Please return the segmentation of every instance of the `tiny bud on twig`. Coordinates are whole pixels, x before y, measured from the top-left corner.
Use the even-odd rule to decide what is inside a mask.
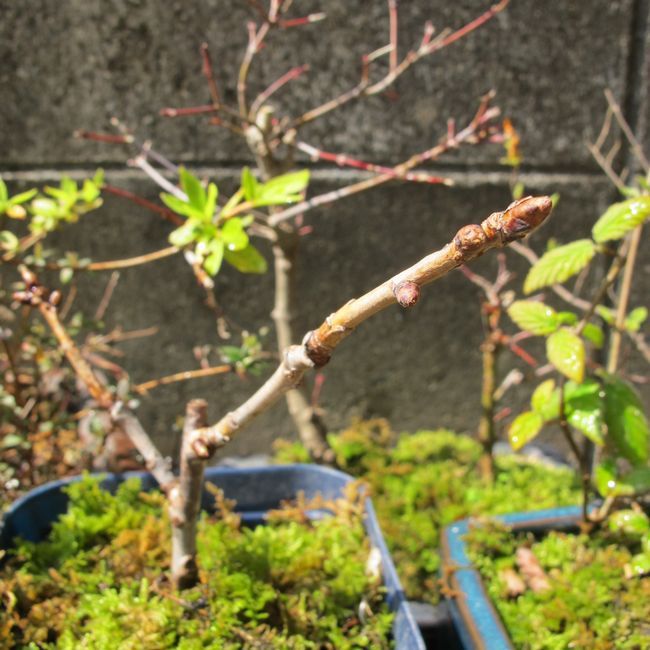
[[[403,281],[392,290],[399,305],[405,308],[414,306],[419,300],[421,292],[420,287],[415,282],[407,281]]]

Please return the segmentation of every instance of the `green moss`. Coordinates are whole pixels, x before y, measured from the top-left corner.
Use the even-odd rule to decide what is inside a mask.
[[[384,420],[358,421],[342,433],[329,436],[329,441],[337,456],[337,461],[342,470],[362,479],[369,484],[373,502],[407,596],[411,598],[439,602],[440,594],[437,571],[441,565],[438,552],[440,529],[461,518],[483,514],[496,514],[580,503],[580,489],[573,472],[567,469],[549,467],[513,455],[497,457],[495,482],[489,486],[478,474],[477,464],[481,454],[481,446],[474,439],[445,430],[395,434]],[[297,444],[280,443],[276,458],[281,462],[293,462],[302,450]]]
[[[496,606],[516,647],[527,650],[558,650],[568,648],[635,650],[650,648],[650,577],[626,577],[628,567],[638,544],[629,540],[624,543],[604,530],[591,536],[553,532],[538,541],[531,534],[513,533],[502,526],[493,524],[485,528],[474,528],[467,537],[470,548],[470,555],[482,574],[489,594]],[[529,588],[517,597],[509,595],[503,572],[506,568],[516,570],[513,553],[520,546],[530,547],[549,579],[550,588],[536,593]]]
[[[340,502],[299,503],[276,513],[264,527],[244,528],[221,497],[217,496],[217,516],[202,516],[198,532],[200,585],[179,593],[172,589],[166,577],[170,547],[169,524],[161,494],[140,494],[137,480],[125,482],[114,496],[102,491],[94,480],[87,478],[69,487],[70,509],[54,526],[48,541],[39,544],[21,543],[0,575],[0,592],[5,606],[0,612],[0,647],[73,649],[200,648],[388,648],[392,617],[383,601],[384,590],[377,577],[365,575],[369,544],[362,525],[362,499],[356,491]],[[334,515],[310,523],[305,510],[315,506],[330,509]],[[361,622],[358,611],[365,600],[367,614]]]

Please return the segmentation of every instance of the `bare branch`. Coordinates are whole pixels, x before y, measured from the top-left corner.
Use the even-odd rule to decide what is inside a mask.
[[[431,254],[358,299],[352,300],[326,319],[318,329],[307,334],[302,345],[290,346],[285,352],[281,364],[265,384],[239,408],[223,417],[216,425],[195,431],[192,441],[193,452],[200,458],[207,458],[258,415],[275,403],[287,390],[296,386],[308,370],[326,364],[337,345],[364,321],[397,301],[394,291],[405,283],[411,283],[419,287],[435,280],[493,247],[501,247],[528,234],[543,222],[551,212],[552,204],[549,197],[528,197],[511,205],[506,211],[494,213],[479,225],[469,225],[459,230],[453,240],[442,249]]]

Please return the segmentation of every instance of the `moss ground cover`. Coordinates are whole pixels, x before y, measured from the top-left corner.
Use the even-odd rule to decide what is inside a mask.
[[[477,466],[481,453],[481,446],[473,439],[444,430],[394,434],[385,420],[358,421],[342,433],[329,435],[329,441],[337,456],[337,461],[342,470],[362,479],[369,484],[371,495],[381,526],[399,573],[402,584],[409,598],[438,602],[441,596],[437,573],[440,566],[438,550],[440,529],[456,520],[480,514],[497,514],[579,503],[580,488],[573,472],[567,469],[548,467],[513,455],[497,457],[495,481],[489,485],[479,475]],[[281,461],[308,461],[308,456],[299,444],[282,443],[277,450],[277,459]]]
[[[198,533],[200,584],[183,592],[173,591],[165,575],[169,567],[170,527],[162,494],[140,492],[138,480],[125,481],[114,496],[102,491],[95,479],[87,478],[69,486],[70,509],[55,525],[47,541],[37,544],[22,542],[11,553],[0,575],[0,648],[123,649],[285,648],[292,649],[388,648],[392,617],[384,603],[380,577],[365,570],[370,549],[362,524],[363,498],[357,490],[334,502],[306,503],[302,500],[270,515],[268,525],[246,528],[221,495],[216,493],[216,515],[202,515]],[[333,515],[311,523],[305,511],[316,506],[333,511]]]
[[[538,540],[529,533],[513,533],[502,525],[492,523],[484,527],[477,527],[467,536],[471,556],[483,576],[487,590],[503,620],[516,647],[527,650],[558,650],[568,648],[588,648],[594,650],[640,650],[650,648],[650,576],[629,575],[629,568],[641,542],[631,539],[624,539],[605,530],[591,535],[552,532]],[[538,591],[529,588],[519,595],[513,596],[506,579],[509,572],[517,571],[515,552],[520,547],[530,548],[548,578],[549,588]]]

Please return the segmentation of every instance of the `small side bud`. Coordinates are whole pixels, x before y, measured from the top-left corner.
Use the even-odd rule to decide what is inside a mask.
[[[454,243],[458,251],[464,255],[468,255],[480,250],[483,248],[486,242],[487,236],[482,227],[476,224],[472,224],[463,227],[459,230],[454,238]]]
[[[414,306],[418,302],[421,291],[419,285],[411,281],[403,281],[393,288],[393,293],[399,305],[406,308]]]
[[[51,293],[48,300],[49,304],[55,307],[60,303],[61,299],[61,293],[57,290],[55,290],[51,292]]]
[[[483,224],[489,234],[493,231],[497,232],[503,245],[512,241],[523,238],[538,227],[550,214],[552,210],[552,202],[549,196],[541,196],[537,197],[529,196],[512,203],[503,213],[493,213]]]

